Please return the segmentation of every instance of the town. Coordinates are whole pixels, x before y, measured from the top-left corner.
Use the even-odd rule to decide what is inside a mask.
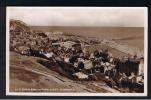
[[[95,82],[103,81],[110,87],[115,89],[121,92],[132,93],[140,93],[144,92],[144,60],[143,53],[138,51],[137,54],[131,53],[127,54],[127,53],[123,56],[115,56],[110,50],[110,48],[114,49],[113,48],[112,44],[116,44],[112,41],[109,41],[105,42],[105,40],[101,40],[94,38],[77,36],[69,33],[57,32],[44,32],[31,30],[26,24],[20,21],[16,20],[12,20],[11,22],[10,20],[10,50],[11,52],[15,52],[23,56],[29,57],[30,56],[37,57],[42,59],[37,60],[38,63],[48,68],[49,69],[54,71],[74,81],[86,82],[91,81],[97,81]],[[91,48],[95,46],[98,48]],[[113,46],[116,47],[117,45]]]

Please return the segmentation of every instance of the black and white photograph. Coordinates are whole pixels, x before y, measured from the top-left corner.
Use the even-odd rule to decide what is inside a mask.
[[[147,31],[147,7],[22,7],[8,6],[6,9],[6,95],[53,96],[147,96],[147,68],[147,52],[148,48]]]

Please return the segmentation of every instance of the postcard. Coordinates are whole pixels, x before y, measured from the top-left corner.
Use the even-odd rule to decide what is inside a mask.
[[[147,13],[147,7],[14,7],[8,6],[6,11],[7,11],[6,23],[7,21],[6,32],[6,95],[41,96],[147,96],[147,57],[148,43],[147,20],[148,22]]]

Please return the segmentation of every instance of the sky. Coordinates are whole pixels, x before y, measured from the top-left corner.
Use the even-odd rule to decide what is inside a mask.
[[[118,26],[123,27],[144,27],[145,20],[144,22],[145,16],[147,10],[145,8],[123,7],[113,7],[115,8],[107,7],[7,7],[7,17],[10,19],[22,20],[23,21],[29,25],[34,26],[112,26],[114,27]]]

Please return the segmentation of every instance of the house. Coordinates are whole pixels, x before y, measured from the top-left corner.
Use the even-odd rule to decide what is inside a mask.
[[[67,48],[72,48],[74,44],[75,46],[76,43],[71,41],[67,41],[65,42],[53,43],[52,42],[52,46],[59,46]]]

